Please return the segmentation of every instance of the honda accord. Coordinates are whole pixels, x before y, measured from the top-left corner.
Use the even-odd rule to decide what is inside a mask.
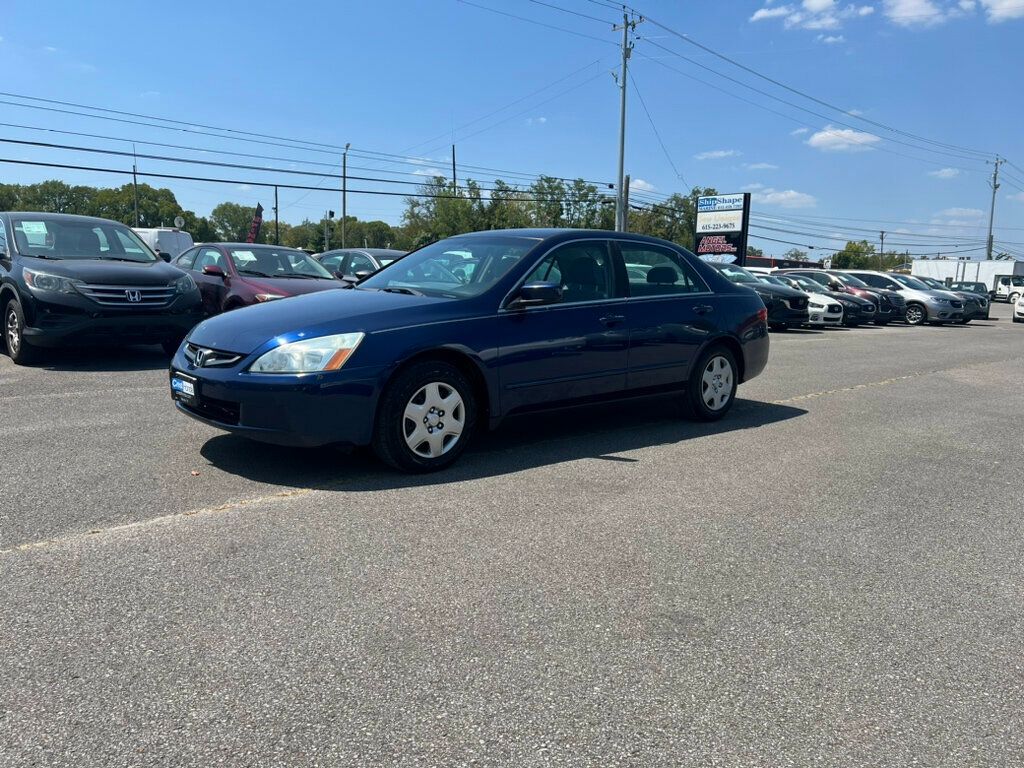
[[[173,358],[170,373],[171,396],[180,412],[221,429],[258,440],[287,445],[371,445],[382,460],[404,471],[433,471],[455,462],[476,430],[494,426],[510,413],[676,389],[686,394],[694,415],[701,420],[718,420],[731,408],[738,385],[762,372],[769,352],[766,308],[756,293],[731,281],[678,245],[648,237],[602,231],[533,229],[484,232],[458,236],[421,248],[347,290],[329,291],[252,306],[206,320],[194,329]],[[446,267],[452,253],[468,254],[475,268],[460,275]]]

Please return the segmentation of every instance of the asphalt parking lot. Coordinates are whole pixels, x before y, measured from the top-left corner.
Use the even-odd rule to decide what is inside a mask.
[[[945,328],[873,327],[773,334],[769,368],[747,386],[727,420],[712,426],[685,421],[673,400],[644,401],[513,420],[478,442],[454,469],[436,476],[408,477],[384,469],[367,455],[265,447],[219,433],[178,415],[168,399],[165,356],[143,348],[121,355],[80,350],[31,369],[0,361],[0,765],[123,766],[231,765],[518,766],[1009,766],[1024,763],[1024,493],[1020,419],[1024,409],[1024,327],[1010,323],[1010,306],[994,304],[995,321]]]

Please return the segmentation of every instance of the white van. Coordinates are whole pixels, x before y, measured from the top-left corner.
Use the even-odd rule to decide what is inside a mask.
[[[175,228],[162,227],[158,228],[137,228],[133,230],[154,251],[169,254],[171,260],[193,246],[193,240],[190,234]]]

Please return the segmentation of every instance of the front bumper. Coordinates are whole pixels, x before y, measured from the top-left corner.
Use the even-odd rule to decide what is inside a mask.
[[[180,348],[172,362],[169,379],[179,376],[195,385],[195,397],[188,397],[172,391],[171,396],[179,411],[210,426],[258,441],[287,446],[310,447],[332,444],[367,445],[371,439],[383,370],[358,368],[322,374],[290,375],[262,375],[244,373],[250,359],[228,369],[194,368]]]
[[[842,324],[843,316],[842,312],[833,313],[826,310],[821,310],[813,308],[809,308],[809,312],[808,325],[821,326],[837,326]]]
[[[35,301],[31,318],[23,331],[27,341],[34,346],[45,347],[117,343],[144,344],[179,341],[203,318],[200,303],[183,298],[162,309],[126,311],[90,308],[90,311],[76,311]]]
[[[809,313],[807,309],[792,309],[787,305],[780,301],[773,301],[768,308],[768,317],[767,319],[769,326],[776,326],[797,327],[809,323]]]
[[[928,304],[926,307],[927,318],[929,322],[959,322],[963,320],[964,316],[964,308],[952,308],[948,306]]]

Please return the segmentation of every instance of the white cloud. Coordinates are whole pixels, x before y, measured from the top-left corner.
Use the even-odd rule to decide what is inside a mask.
[[[947,179],[955,178],[960,175],[960,170],[955,168],[943,168],[935,171],[928,172],[928,175],[936,178]]]
[[[544,117],[539,117],[535,118],[528,118],[526,122],[528,126],[539,125],[546,124],[548,118]]]
[[[631,179],[629,186],[630,191],[649,192],[654,192],[658,189],[654,185],[640,178],[635,179]]]
[[[946,217],[976,219],[982,218],[986,215],[983,210],[974,208],[955,207],[948,208],[940,212],[936,215]]]
[[[797,136],[805,134],[809,132],[809,129],[805,127],[801,127],[794,130],[790,132],[790,135]]]
[[[751,183],[753,184],[748,184],[741,187],[741,191],[750,192],[760,190],[765,188],[765,185],[758,183]]]
[[[1012,200],[1024,203],[1024,192],[1019,192],[1015,194],[1009,195],[1008,194],[1008,198]]]
[[[818,201],[812,195],[792,190],[776,190],[772,188],[765,188],[761,191],[755,191],[752,196],[752,202],[762,205],[786,208],[805,208],[814,207]]]
[[[847,152],[864,151],[873,149],[872,145],[880,141],[879,137],[872,134],[851,129],[841,129],[828,125],[825,129],[814,133],[806,142],[811,147],[822,151],[833,152]]]
[[[444,171],[434,167],[430,167],[428,168],[419,168],[413,171],[413,175],[423,176],[432,178],[445,175]]]
[[[749,170],[777,170],[779,166],[769,163],[764,162],[755,163],[747,164],[744,167]]]
[[[155,90],[149,90],[141,93],[139,98],[146,99],[151,99],[156,98],[160,96],[160,92]]]
[[[750,22],[755,22],[763,20],[788,16],[795,11],[792,7],[787,5],[771,8],[766,7],[758,10],[749,18]]]
[[[812,30],[835,30],[841,28],[846,20],[870,16],[874,11],[874,7],[869,5],[860,6],[853,4],[842,5],[836,0],[804,0],[798,5],[773,6],[771,0],[766,0],[765,6],[756,11],[749,20],[753,22],[775,19],[781,19],[785,28],[800,28]]]
[[[742,153],[737,150],[730,149],[728,150],[714,150],[702,152],[694,155],[694,158],[698,160],[721,159],[738,156]]]
[[[51,46],[44,46],[44,51],[48,53],[54,53],[58,51],[57,47]]]
[[[980,0],[981,4],[984,8],[986,12],[988,20],[992,23],[998,23],[1004,21],[1013,19],[1024,18],[1024,4],[1017,0]]]
[[[818,35],[818,41],[828,45],[840,44],[846,41],[844,35]]]

